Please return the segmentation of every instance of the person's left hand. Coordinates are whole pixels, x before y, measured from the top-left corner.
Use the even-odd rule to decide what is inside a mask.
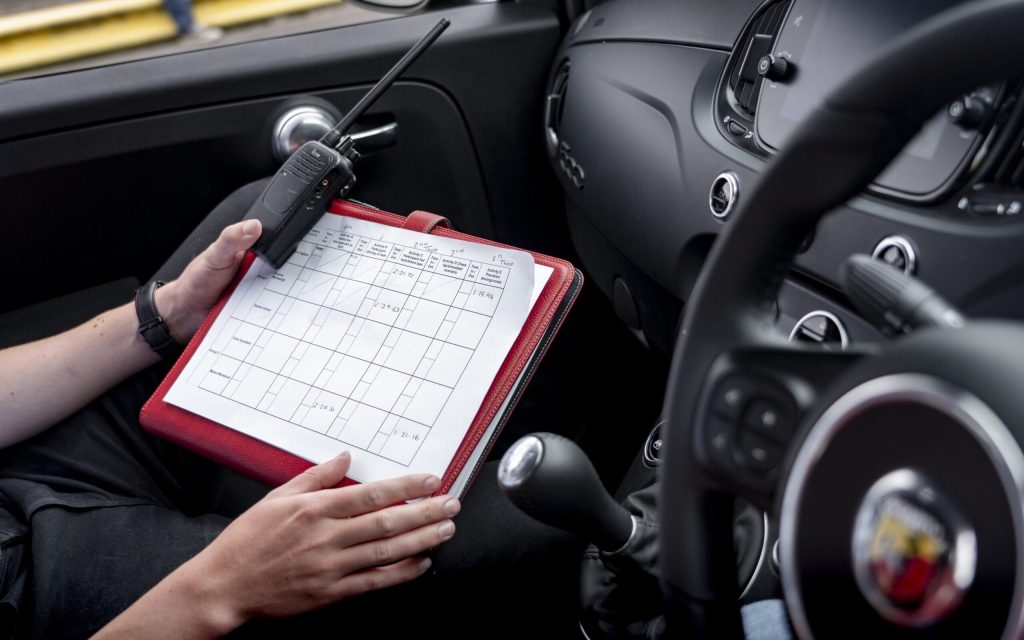
[[[172,336],[178,343],[184,345],[198,329],[203,320],[235,275],[246,251],[256,242],[262,232],[259,220],[249,220],[226,227],[217,239],[198,256],[190,262],[179,278],[156,290],[156,305],[169,329]]]

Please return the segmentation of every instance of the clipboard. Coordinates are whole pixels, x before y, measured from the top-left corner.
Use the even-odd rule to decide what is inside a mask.
[[[572,307],[583,285],[583,274],[567,261],[529,251],[536,263],[552,268],[552,272],[489,389],[471,424],[443,475],[439,492],[462,496],[471,484]],[[166,395],[198,348],[240,281],[256,258],[250,251],[246,256],[236,276],[160,385],[142,408],[140,422],[144,429],[234,470],[273,486],[281,485],[314,463],[255,438],[166,402]],[[509,249],[513,247],[455,231],[446,218],[424,211],[416,211],[405,217],[352,201],[334,200],[328,213],[455,239]]]

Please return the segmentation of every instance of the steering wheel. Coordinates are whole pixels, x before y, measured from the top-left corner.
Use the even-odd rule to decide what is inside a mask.
[[[667,425],[660,488],[662,584],[672,637],[742,637],[731,530],[735,495],[780,512],[782,581],[790,618],[799,636],[892,637],[934,635],[954,637],[1020,637],[1024,594],[1024,402],[1024,324],[970,321],[959,329],[925,329],[889,344],[826,353],[786,343],[774,329],[776,295],[802,241],[825,213],[863,191],[920,129],[921,124],[957,93],[1020,73],[1024,52],[1024,0],[989,0],[960,6],[932,18],[889,44],[869,65],[839,88],[795,132],[718,239],[689,301],[675,349],[665,408]],[[752,427],[746,415],[767,409],[775,416]]]

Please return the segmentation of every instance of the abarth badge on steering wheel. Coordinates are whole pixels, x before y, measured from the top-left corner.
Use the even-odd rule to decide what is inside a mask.
[[[854,571],[858,586],[865,597],[880,614],[891,621],[908,626],[923,627],[939,620],[956,608],[974,577],[976,558],[975,535],[955,509],[924,476],[908,468],[887,474],[876,482],[866,494],[857,515],[852,544]]]

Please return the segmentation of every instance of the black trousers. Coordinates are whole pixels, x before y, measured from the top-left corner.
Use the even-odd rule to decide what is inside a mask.
[[[119,385],[84,409],[32,439],[0,453],[0,625],[17,637],[80,638],[95,632],[182,563],[201,551],[235,516],[261,497],[269,488],[236,475],[200,457],[145,433],[138,424],[139,411],[169,367],[159,364]],[[580,543],[576,539],[524,517],[501,496],[495,481],[495,462],[490,462],[466,498],[455,538],[437,550],[433,570],[410,585],[345,601],[327,609],[287,621],[255,621],[236,632],[241,636],[275,636],[329,628],[340,634],[372,630],[377,637],[404,637],[414,632],[436,631],[452,637],[562,636],[572,632]],[[241,218],[263,186],[263,182],[245,186],[224,200],[154,277],[171,280],[227,225]],[[554,618],[564,623],[559,632],[549,626]]]

